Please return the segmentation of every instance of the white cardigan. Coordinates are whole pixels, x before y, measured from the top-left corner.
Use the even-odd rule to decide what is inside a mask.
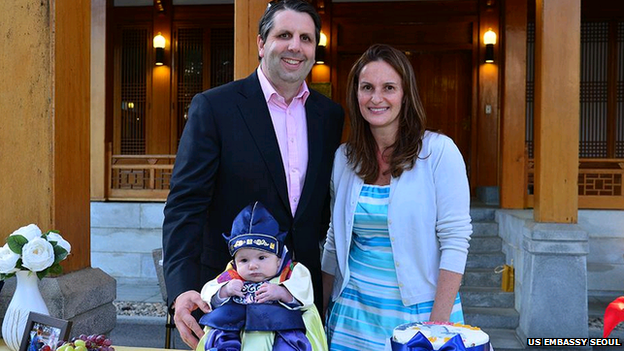
[[[472,228],[470,214],[470,195],[465,165],[461,154],[451,139],[444,135],[426,131],[419,157],[412,169],[404,172],[400,177],[391,179],[387,223],[402,301],[405,306],[434,300],[439,270],[443,269],[463,274],[466,262]],[[346,286],[349,279],[348,258],[352,236],[354,214],[363,182],[348,164],[344,144],[336,151],[331,180],[331,219],[322,259],[322,271],[335,276],[332,299],[336,299]]]

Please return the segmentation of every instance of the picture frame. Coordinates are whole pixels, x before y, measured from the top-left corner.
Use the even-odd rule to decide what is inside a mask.
[[[62,340],[68,340],[71,328],[72,322],[33,312],[30,312],[26,325],[19,351],[41,351],[45,346],[49,346],[52,350],[56,349],[57,343]]]

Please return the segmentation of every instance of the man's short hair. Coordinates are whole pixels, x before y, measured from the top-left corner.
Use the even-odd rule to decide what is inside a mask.
[[[269,32],[273,28],[275,15],[279,12],[285,10],[290,10],[310,15],[315,25],[315,37],[317,46],[320,39],[321,19],[319,15],[311,4],[304,0],[274,0],[269,3],[259,23],[259,34],[263,42],[266,42]]]

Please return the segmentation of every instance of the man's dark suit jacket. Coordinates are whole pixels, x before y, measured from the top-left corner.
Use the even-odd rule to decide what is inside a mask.
[[[305,265],[311,271],[315,293],[315,303],[320,307],[322,294],[319,241],[326,235],[329,218],[329,185],[334,153],[339,145],[343,126],[344,112],[340,105],[311,89],[305,105],[307,125],[309,157],[306,177],[297,210],[293,219],[288,198],[286,178],[278,144],[267,105],[256,72],[248,77],[204,92],[194,97],[189,110],[189,117],[181,139],[170,184],[170,192],[165,206],[163,232],[164,273],[169,306],[180,293],[190,290],[200,291],[203,284],[221,273],[231,259],[222,233],[230,233],[233,219],[246,206],[255,201],[262,202],[280,224],[280,230],[289,232],[286,243],[290,250],[294,252],[295,260]]]

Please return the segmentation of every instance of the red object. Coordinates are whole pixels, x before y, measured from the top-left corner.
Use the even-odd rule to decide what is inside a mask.
[[[606,338],[610,335],[611,332],[620,322],[624,321],[624,295],[616,299],[608,305],[605,311],[604,318],[604,322],[603,337]]]

